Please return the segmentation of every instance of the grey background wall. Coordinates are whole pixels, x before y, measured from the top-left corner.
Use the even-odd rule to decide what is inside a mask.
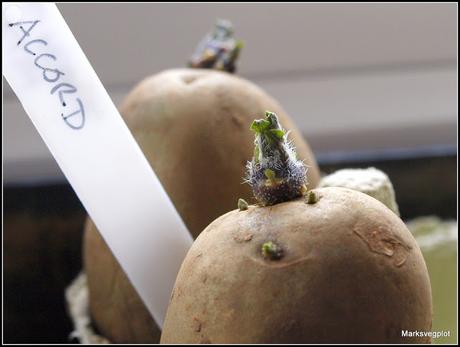
[[[146,76],[168,68],[183,66],[199,39],[210,29],[216,18],[228,18],[234,23],[236,35],[246,41],[239,65],[239,74],[257,83],[278,99],[296,121],[316,153],[343,151],[427,147],[441,145],[456,146],[457,89],[457,5],[453,4],[207,4],[58,4],[59,8],[115,103],[119,102],[136,83]],[[62,174],[7,84],[3,79],[3,107],[4,183],[63,180]]]

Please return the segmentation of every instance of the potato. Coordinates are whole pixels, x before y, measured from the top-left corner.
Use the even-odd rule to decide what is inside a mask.
[[[390,210],[374,198],[350,189],[330,187],[314,189],[319,201],[309,205],[302,198],[268,207],[251,206],[245,211],[235,210],[224,215],[208,226],[195,241],[181,267],[172,295],[162,333],[161,343],[410,343],[429,343],[430,337],[401,337],[402,330],[430,331],[432,314],[431,287],[424,259],[414,239],[402,221]]]
[[[234,209],[238,198],[250,200],[252,195],[249,186],[242,184],[247,160],[252,155],[254,139],[248,130],[253,117],[262,114],[267,108],[277,112],[282,122],[292,130],[290,134],[299,156],[310,166],[307,172],[309,187],[315,187],[319,180],[319,171],[313,155],[308,146],[285,112],[278,103],[253,83],[225,72],[202,69],[173,69],[155,75],[144,80],[129,94],[119,109],[128,126],[190,231],[195,237],[213,220],[224,213]],[[159,332],[148,312],[92,222],[87,222],[84,239],[84,267],[88,277],[91,315],[95,324],[102,334],[113,342],[149,343],[158,341]]]
[[[265,119],[254,121],[251,128],[256,134],[254,157],[248,166],[247,181],[251,186],[260,206],[248,206],[240,200],[238,210],[227,213],[210,224],[198,237],[189,251],[180,269],[170,301],[160,342],[185,344],[202,343],[380,343],[431,342],[429,337],[402,337],[402,330],[430,331],[431,327],[432,307],[430,282],[426,266],[420,250],[411,234],[398,216],[379,201],[361,192],[339,187],[320,188],[308,191],[305,197],[300,198],[305,192],[305,168],[288,141],[286,132],[281,126],[275,113],[267,112]]]

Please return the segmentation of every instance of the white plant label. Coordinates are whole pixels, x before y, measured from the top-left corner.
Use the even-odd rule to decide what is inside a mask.
[[[76,193],[157,323],[161,327],[164,319],[171,292],[182,261],[192,243],[192,239],[186,227],[120,115],[56,6],[51,3],[2,3],[3,74]]]

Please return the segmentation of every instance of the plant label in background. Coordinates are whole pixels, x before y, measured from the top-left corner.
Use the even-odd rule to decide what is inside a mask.
[[[159,326],[162,326],[172,288],[182,261],[192,243],[192,239],[186,227],[130,132],[56,6],[50,3],[2,3],[3,74],[63,172],[105,240]]]

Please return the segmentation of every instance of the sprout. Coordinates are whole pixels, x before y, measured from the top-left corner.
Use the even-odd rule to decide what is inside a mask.
[[[240,198],[239,200],[238,198],[238,209],[241,211],[247,210],[248,208],[248,204],[244,199]]]
[[[281,247],[271,241],[267,242],[265,242],[262,246],[262,255],[266,258],[267,258],[271,260],[277,260],[281,259],[283,255],[283,251]]]
[[[243,46],[243,42],[240,40],[236,40],[233,35],[233,27],[231,22],[227,20],[219,19],[216,23],[213,31],[204,37],[197,47],[189,62],[189,66],[195,68],[206,68],[226,71],[232,73],[236,71],[236,61]]]
[[[255,133],[255,142],[254,157],[247,165],[247,173],[246,182],[251,185],[254,195],[258,202],[263,206],[272,205],[294,199],[301,196],[306,190],[306,175],[307,169],[302,161],[298,160],[294,149],[287,139],[287,133],[282,127],[275,113],[266,110],[265,119],[254,120],[250,127]]]
[[[312,190],[309,190],[306,196],[306,201],[304,201],[308,204],[316,204],[314,203],[318,202],[319,198],[316,193]]]

